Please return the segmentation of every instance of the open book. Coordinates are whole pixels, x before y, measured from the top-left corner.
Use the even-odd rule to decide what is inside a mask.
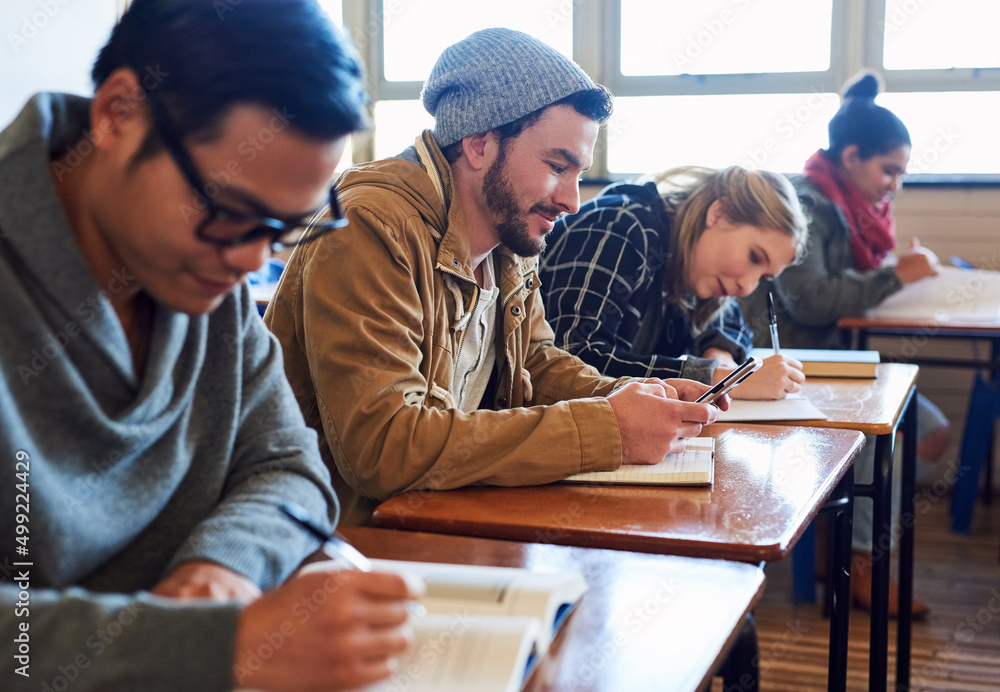
[[[932,320],[947,321],[951,319],[972,321],[993,322],[1000,320],[1000,272],[981,270],[969,270],[946,266],[939,268],[939,274],[908,284],[867,313],[868,317],[889,319]]]
[[[400,659],[398,671],[391,679],[364,688],[364,692],[468,692],[518,692],[528,679],[540,657],[546,653],[555,634],[588,588],[581,574],[574,572],[542,573],[526,569],[372,559],[374,571],[417,574],[424,579],[428,591],[422,602],[428,614],[411,618],[416,640]],[[331,570],[340,567],[335,560],[308,565],[304,571]]]
[[[713,481],[714,465],[714,438],[700,437],[687,439],[685,450],[679,454],[667,454],[661,462],[652,465],[624,464],[614,471],[598,471],[575,474],[564,480],[570,482],[629,484],[684,485],[711,485]]]
[[[808,377],[875,378],[877,367],[880,362],[879,351],[870,350],[812,349],[782,348],[780,353],[800,361],[803,365],[803,372]],[[751,351],[751,355],[765,359],[773,355],[773,349],[756,348]]]

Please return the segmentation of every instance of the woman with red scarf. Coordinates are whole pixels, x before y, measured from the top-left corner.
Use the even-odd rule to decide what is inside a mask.
[[[875,306],[907,284],[937,274],[938,258],[914,239],[907,250],[893,257],[896,242],[892,199],[910,158],[911,142],[906,126],[890,111],[874,103],[880,84],[875,76],[867,73],[847,89],[842,106],[828,125],[830,148],[819,150],[807,160],[803,175],[792,180],[810,224],[806,256],[801,263],[789,267],[778,277],[741,302],[741,308],[755,333],[755,346],[769,347],[766,300],[770,290],[775,297],[781,346],[805,348],[840,348],[837,322],[843,316],[859,315]],[[862,498],[856,504],[854,523],[854,561],[852,575],[852,595],[856,604],[870,608],[872,518],[870,501]],[[926,399],[918,396],[918,475],[942,458],[949,442],[949,426],[945,415]],[[859,482],[865,482],[873,463],[874,444],[869,444],[855,463]],[[919,617],[927,612],[927,605],[915,600],[912,613]],[[891,612],[896,612],[897,589],[894,582],[891,591]]]

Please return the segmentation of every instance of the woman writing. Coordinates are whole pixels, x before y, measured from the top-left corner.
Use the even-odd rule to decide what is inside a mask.
[[[772,289],[778,314],[780,342],[783,346],[805,348],[839,348],[838,319],[863,313],[908,284],[936,274],[939,266],[936,256],[913,239],[908,250],[893,258],[896,241],[892,200],[909,160],[912,144],[906,127],[894,113],[873,103],[880,86],[875,76],[867,73],[845,91],[843,104],[829,124],[829,149],[816,151],[806,162],[803,175],[792,180],[810,222],[807,253],[801,262],[774,280]],[[856,604],[870,609],[872,518],[871,503],[863,499],[855,504],[852,592]],[[929,401],[918,394],[918,477],[943,457],[950,437],[947,418]],[[860,482],[865,481],[874,462],[874,444],[869,444],[855,463]],[[766,307],[767,292],[759,290],[740,303],[748,315]],[[898,596],[895,581],[890,590],[890,612],[896,613]],[[920,617],[928,611],[926,604],[914,600],[913,615]],[[766,346],[766,340],[756,339],[757,345]]]
[[[807,226],[793,188],[784,177],[765,171],[749,171],[735,165],[720,171],[691,167],[667,171],[642,184],[614,184],[573,214],[557,222],[540,270],[547,318],[557,334],[556,344],[611,376],[685,378],[715,383],[744,360],[753,337],[732,297],[750,295],[761,279],[776,276],[803,251]],[[799,361],[780,355],[768,358],[761,369],[732,392],[736,398],[778,399],[798,390],[804,378]]]

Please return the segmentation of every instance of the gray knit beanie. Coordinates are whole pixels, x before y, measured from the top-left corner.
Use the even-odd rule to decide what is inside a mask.
[[[421,94],[423,106],[435,119],[434,134],[439,146],[445,147],[468,136],[502,126],[577,92],[599,88],[578,65],[551,47],[525,33],[503,28],[491,28],[476,32],[444,50],[434,66]]]

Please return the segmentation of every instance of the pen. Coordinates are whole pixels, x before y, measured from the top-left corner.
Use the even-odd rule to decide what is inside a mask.
[[[294,503],[286,502],[278,506],[283,512],[312,534],[323,542],[322,549],[331,558],[340,558],[356,569],[369,573],[372,569],[370,560],[335,532],[330,533],[324,530],[309,517],[305,509]]]
[[[772,345],[775,355],[778,355],[780,351],[777,322],[772,293],[769,291],[767,298],[769,318],[769,327]]]
[[[278,506],[281,510],[305,529],[323,542],[321,548],[327,556],[336,559],[341,559],[359,571],[368,572],[373,571],[371,561],[336,532],[327,532],[311,519],[305,509],[296,503],[284,502]],[[420,617],[427,614],[426,608],[420,603],[409,601],[406,605],[407,610],[411,616]]]

